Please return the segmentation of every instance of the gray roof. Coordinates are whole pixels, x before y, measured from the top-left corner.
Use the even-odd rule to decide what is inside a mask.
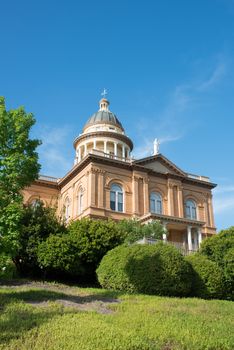
[[[99,111],[95,113],[94,113],[86,123],[84,128],[86,128],[94,124],[101,123],[107,123],[118,126],[119,127],[123,130],[123,127],[121,123],[118,119],[115,114],[109,111]]]

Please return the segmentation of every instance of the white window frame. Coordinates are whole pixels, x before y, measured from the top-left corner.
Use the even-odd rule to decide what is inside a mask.
[[[192,220],[196,220],[198,219],[197,216],[197,206],[196,202],[192,199],[187,199],[185,202],[185,217]],[[195,212],[195,216],[194,217],[193,212]]]
[[[120,184],[116,183],[113,183],[110,188],[110,209],[115,212],[123,213],[124,211],[124,192],[123,188]],[[112,209],[111,206],[111,193],[115,193],[115,209]],[[121,202],[118,202],[118,195],[121,194],[122,194],[122,210],[118,210],[118,204]],[[113,191],[112,188],[113,186],[117,186],[122,189],[120,190],[122,191]]]
[[[65,201],[65,214],[64,212],[65,216],[65,220],[68,221],[70,217],[70,201],[68,197]]]
[[[83,193],[82,189],[78,192],[77,201],[77,207],[78,205],[77,212],[79,216],[83,211],[83,206],[84,192]]]
[[[163,204],[162,195],[158,192],[151,192],[150,195],[150,211],[151,213],[160,214],[158,215],[163,214]],[[152,210],[153,209],[151,205],[151,201],[155,202],[154,203],[155,210],[156,211]],[[160,207],[160,211],[157,211],[158,205],[159,203]]]

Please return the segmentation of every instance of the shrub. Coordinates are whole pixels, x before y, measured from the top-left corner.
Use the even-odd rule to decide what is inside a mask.
[[[229,299],[234,300],[234,248],[232,248],[228,250],[224,257],[224,274],[226,290],[226,297]]]
[[[111,249],[123,243],[125,237],[119,232],[117,224],[111,220],[106,221],[100,220],[85,219],[81,219],[81,220],[70,223],[72,224],[68,227],[68,231],[71,237],[73,242],[76,247],[79,258],[84,266],[84,270],[89,274],[95,273],[95,271],[103,256]]]
[[[11,279],[17,276],[16,272],[16,268],[12,260],[9,256],[4,254],[0,254],[0,279]]]
[[[54,271],[62,273],[67,273],[73,277],[80,276],[93,276],[95,279],[95,271],[103,256],[110,250],[123,242],[124,238],[118,230],[117,224],[113,221],[109,221],[85,219],[81,219],[81,220],[73,222],[69,225],[67,234],[54,236],[52,235],[39,245],[37,254],[39,263],[46,271]]]
[[[214,298],[222,298],[224,291],[224,283],[221,269],[216,262],[210,260],[206,257],[202,255],[197,253],[186,257],[186,259],[191,265],[193,270],[192,277],[192,296],[209,299]]]
[[[223,290],[223,298],[234,299],[234,279],[232,271],[233,267],[234,234],[234,226],[226,230],[222,230],[219,234],[207,239],[202,242],[201,246],[200,253],[205,256],[212,261],[217,263],[222,271],[225,286]]]
[[[34,206],[29,205],[24,207],[24,209],[20,227],[19,236],[19,248],[16,254],[13,258],[16,265],[17,269],[22,275],[26,275],[35,276],[39,275],[41,271],[38,265],[37,257],[37,253],[38,245],[42,242],[46,240],[51,234],[57,234],[66,232],[66,229],[63,223],[58,220],[55,214],[55,209],[46,207],[44,205],[39,199]]]
[[[218,234],[208,238],[203,241],[202,242],[200,250],[200,253],[206,256],[211,260],[216,262],[217,263],[221,266],[223,266],[224,262],[224,257],[226,253],[227,253],[229,249],[234,248],[234,226],[226,230],[223,230]]]
[[[107,253],[102,260],[97,270],[98,280],[102,287],[109,289],[122,290],[130,293],[135,292],[150,294],[176,296],[185,296],[190,292],[191,284],[191,270],[190,266],[176,248],[160,242],[154,245],[143,245],[121,246],[114,249]]]
[[[76,247],[69,234],[66,235],[53,235],[49,236],[46,240],[39,244],[37,251],[37,256],[38,262],[41,268],[48,273],[54,273],[60,275],[64,274],[64,273],[72,276],[76,276],[83,273],[82,265],[79,261],[79,259]]]

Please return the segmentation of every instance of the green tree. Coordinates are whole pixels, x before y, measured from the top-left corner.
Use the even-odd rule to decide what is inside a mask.
[[[122,234],[118,229],[117,224],[111,220],[106,221],[102,220],[94,220],[84,218],[80,220],[72,222],[67,228],[68,232],[66,235],[51,235],[38,246],[37,257],[40,265],[47,273],[66,274],[73,277],[80,277],[85,276],[86,279],[95,279],[95,271],[103,256],[111,249],[123,243],[125,237]]]
[[[24,206],[23,214],[22,214],[19,227],[18,242],[18,248],[15,255],[14,254],[13,260],[19,272],[23,275],[29,275],[31,276],[40,275],[41,271],[37,259],[37,252],[39,244],[47,239],[51,235],[53,236],[61,234],[66,233],[66,228],[63,222],[62,222],[56,217],[55,208],[45,207],[43,203],[39,200],[33,205],[28,205]]]
[[[233,264],[234,258],[234,225],[228,229],[220,231],[220,233],[204,240],[201,245],[200,252],[201,254],[206,256],[209,259],[214,262],[216,262],[222,271],[225,285],[225,293],[224,298],[230,299],[234,300],[234,276],[233,272],[234,262]]]
[[[136,219],[132,219],[128,220],[124,219],[126,220],[122,220],[117,224],[119,229],[123,236],[125,236],[125,242],[131,244],[136,242],[144,237],[156,239],[162,239],[164,232],[166,235],[166,231],[159,221],[155,220],[149,223],[143,225],[138,221]]]
[[[37,178],[40,167],[38,163],[38,156],[36,149],[40,142],[39,140],[30,138],[30,131],[35,122],[33,115],[26,113],[23,107],[13,110],[6,111],[4,98],[0,96],[0,199],[0,251],[7,251],[12,253],[16,250],[17,246],[18,231],[20,219],[22,214],[22,204],[23,200],[21,192],[23,188],[31,183]]]

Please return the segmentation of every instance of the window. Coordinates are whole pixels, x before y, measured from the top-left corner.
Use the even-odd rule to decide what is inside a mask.
[[[196,204],[193,200],[190,199],[186,201],[185,206],[185,212],[186,218],[193,219],[197,220]]]
[[[116,184],[112,184],[110,194],[110,206],[111,210],[117,211],[119,212],[123,212],[123,192],[122,187]]]
[[[43,205],[43,202],[40,201],[40,199],[33,199],[30,204],[31,207],[35,210],[39,207],[41,206],[39,205]]]
[[[153,213],[162,214],[162,198],[160,194],[155,192],[152,192],[150,196],[150,211]]]
[[[83,189],[81,189],[78,194],[77,200],[78,202],[77,201],[78,207],[78,215],[82,213],[83,209],[83,200],[84,194],[82,190]]]
[[[65,216],[66,221],[69,220],[70,214],[70,202],[68,198],[67,198],[65,202],[64,208]]]

